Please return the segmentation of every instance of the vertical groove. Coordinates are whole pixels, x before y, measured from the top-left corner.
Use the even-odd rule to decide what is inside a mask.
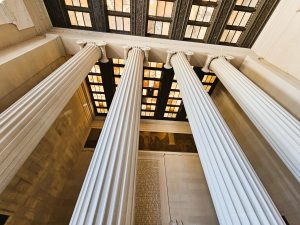
[[[91,68],[100,57],[101,53],[96,44],[89,44],[81,50],[69,60],[56,70],[0,115],[0,181],[0,192],[4,189],[27,158],[31,153],[52,124],[56,118],[70,99],[78,88]]]
[[[212,61],[211,67],[226,88],[245,112],[254,124],[266,139],[299,182],[300,182],[300,122],[250,80],[228,62],[224,57],[221,57]]]
[[[176,53],[171,60],[177,79],[192,131],[199,154],[216,211],[220,224],[244,224],[254,225],[262,224],[267,225],[284,224],[279,213],[264,188],[228,127],[207,93],[203,89],[202,84],[191,67],[183,53]]]
[[[134,192],[135,178],[136,158],[138,147],[140,112],[140,104],[142,92],[142,79],[144,54],[142,50],[134,47],[129,53],[120,83],[117,89],[107,116],[85,179],[69,225],[90,225],[94,224],[111,225],[128,225],[132,223],[133,219]]]

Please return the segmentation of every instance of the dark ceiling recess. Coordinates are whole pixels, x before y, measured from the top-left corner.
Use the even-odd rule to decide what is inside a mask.
[[[162,1],[154,0],[44,0],[47,9],[52,22],[53,26],[58,27],[116,33],[156,37],[160,38],[226,45],[249,48],[252,46],[280,0],[166,0]]]
[[[163,63],[149,62],[147,66],[144,66],[143,83],[141,106],[141,118],[148,119],[169,120],[186,121],[187,117],[181,97],[175,74],[172,69],[166,69],[163,67]],[[122,76],[124,68],[124,59],[109,59],[109,63],[101,63],[97,62],[93,67],[87,77],[86,81],[96,116],[106,116],[114,94]],[[200,67],[194,67],[194,70],[203,85],[203,89],[209,94],[211,95],[218,81],[217,77],[212,73],[203,73]]]

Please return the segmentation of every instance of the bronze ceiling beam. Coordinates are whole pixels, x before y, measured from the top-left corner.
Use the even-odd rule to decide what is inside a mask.
[[[171,31],[170,34],[170,38],[176,40],[183,40],[185,33],[189,17],[193,2],[193,0],[176,0],[178,1],[174,2],[175,6],[175,10],[173,10],[172,14],[173,22],[172,22],[170,27]]]
[[[218,44],[222,34],[226,26],[228,20],[235,6],[236,1],[234,0],[223,0],[218,2],[218,6],[215,8],[216,12],[211,21],[213,21],[212,25],[208,28],[205,42],[213,44]]]
[[[146,0],[132,0],[131,3],[131,34],[133,35],[142,36],[146,36],[147,29],[147,25],[148,5],[148,1]]]

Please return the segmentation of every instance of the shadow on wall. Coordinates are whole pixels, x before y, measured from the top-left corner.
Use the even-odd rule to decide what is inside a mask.
[[[151,132],[141,131],[139,137],[139,150],[161,151],[170,152],[182,152],[197,153],[197,151],[192,134],[166,133],[168,132]],[[90,132],[89,136],[85,144],[85,148],[94,149],[96,146],[98,139],[100,135],[101,129],[92,128]]]

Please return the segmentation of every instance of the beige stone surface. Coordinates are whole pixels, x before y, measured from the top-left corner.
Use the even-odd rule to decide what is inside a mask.
[[[275,152],[255,127],[225,88],[219,83],[211,97],[234,135],[261,181],[281,214],[285,216],[291,225],[297,225],[300,220],[299,207],[300,209],[300,185],[293,176],[280,159]]]
[[[0,112],[4,111],[8,106],[17,100],[49,74],[53,71],[66,60],[63,47],[57,38],[52,38],[38,45],[34,44],[39,41],[43,41],[42,39],[35,42],[30,42],[26,45],[29,51],[25,51],[21,53],[15,58],[11,57],[7,58],[1,53],[4,51],[0,51],[2,62],[0,66]],[[14,48],[8,53],[12,53],[21,49],[21,47],[15,50]],[[29,48],[32,44],[32,49]]]
[[[86,116],[82,100],[80,96],[81,87],[72,98],[36,148],[21,168],[12,181],[0,196],[0,211],[12,215],[6,225],[12,225],[55,224],[67,224],[70,217],[85,174],[84,168],[87,168],[90,158],[84,158],[85,154],[80,154],[89,130],[90,121]]]

